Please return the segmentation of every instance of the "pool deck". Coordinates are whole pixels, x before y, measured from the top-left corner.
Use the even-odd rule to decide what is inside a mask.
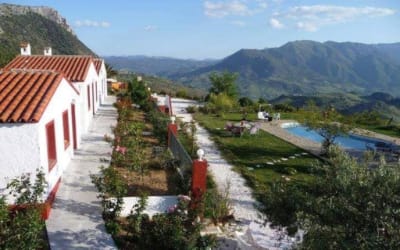
[[[288,132],[288,131],[281,127],[282,124],[287,123],[292,123],[297,121],[291,120],[275,120],[270,122],[266,122],[262,121],[257,123],[259,124],[261,129],[288,142],[298,147],[303,149],[316,156],[319,156],[321,151],[321,143],[320,143],[294,135]]]
[[[320,156],[321,148],[321,143],[316,142],[305,138],[294,135],[290,133],[282,127],[281,128],[282,124],[297,122],[294,120],[273,120],[275,121],[267,122],[261,121],[257,123],[260,124],[260,128],[267,132],[276,136],[298,147],[303,149],[316,156]],[[398,138],[385,135],[362,129],[358,128],[354,130],[355,135],[356,134],[373,138],[389,141],[398,145],[400,145],[400,139]],[[351,155],[356,157],[360,157],[364,154],[362,150],[345,150]]]

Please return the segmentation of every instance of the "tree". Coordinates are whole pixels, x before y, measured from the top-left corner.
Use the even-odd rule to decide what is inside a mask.
[[[207,109],[218,114],[218,115],[223,116],[223,113],[228,110],[233,108],[235,106],[236,102],[233,98],[228,96],[226,93],[215,94],[211,93],[213,94],[210,94],[209,100],[206,106]]]
[[[118,73],[112,66],[106,63],[105,62],[105,66],[108,78],[109,77],[113,77],[117,75]]]
[[[209,77],[212,86],[209,91],[210,94],[213,94],[218,95],[222,93],[226,94],[228,97],[235,98],[237,97],[238,93],[236,82],[238,75],[234,73],[231,73],[226,71],[224,72],[219,74],[215,72],[211,73]]]
[[[322,145],[322,153],[324,154],[328,152],[328,148],[335,143],[336,136],[343,135],[347,134],[348,131],[350,131],[351,127],[345,120],[342,115],[338,113],[335,109],[331,107],[326,109],[321,109],[316,106],[314,102],[310,101],[307,105],[306,110],[304,117],[304,123],[306,127],[315,131],[324,138]]]
[[[241,107],[245,107],[254,105],[254,103],[250,98],[246,97],[243,97],[238,100],[238,101]]]
[[[298,249],[400,249],[400,216],[398,212],[400,205],[400,169],[396,166],[387,166],[381,165],[374,168],[370,168],[367,161],[361,163],[351,157],[336,146],[331,146],[329,150],[330,159],[328,163],[317,166],[316,171],[321,174],[308,188],[301,190],[293,184],[291,180],[286,180],[275,183],[274,187],[263,197],[265,206],[264,211],[268,218],[276,225],[294,228],[298,227],[304,230],[304,239]]]
[[[137,77],[133,77],[131,81],[129,81],[128,88],[128,89],[132,102],[136,104],[140,105],[143,110],[147,111],[151,108],[148,107],[149,103],[150,92],[149,91],[146,84],[142,81],[137,81]]]

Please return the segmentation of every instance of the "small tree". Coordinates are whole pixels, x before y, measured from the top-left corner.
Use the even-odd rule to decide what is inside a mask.
[[[207,109],[223,117],[223,113],[231,109],[236,105],[236,101],[231,97],[224,93],[219,93],[221,94],[210,94],[210,97],[208,102],[206,106]]]
[[[223,93],[227,96],[236,99],[238,92],[236,84],[236,81],[238,77],[238,75],[236,74],[225,71],[225,72],[219,74],[215,72],[210,74],[209,79],[211,83],[212,87],[210,88],[209,93],[212,94],[218,95]]]
[[[304,119],[304,123],[309,129],[313,129],[320,135],[324,138],[322,145],[322,153],[324,154],[328,152],[328,148],[335,143],[335,139],[340,135],[345,135],[351,129],[350,125],[346,123],[342,116],[333,108],[321,109],[316,106],[314,102],[309,102],[307,106]]]
[[[135,76],[128,84],[128,91],[130,96],[133,103],[140,105],[140,106],[144,111],[148,111],[150,109],[149,106],[149,101],[150,93],[147,88],[147,86],[143,81],[139,81]]]

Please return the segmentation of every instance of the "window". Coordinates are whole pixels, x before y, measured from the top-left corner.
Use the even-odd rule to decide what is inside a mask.
[[[88,104],[88,109],[89,111],[91,107],[90,92],[90,87],[88,84],[87,88],[87,92]]]
[[[57,161],[56,143],[55,132],[54,121],[52,121],[46,124],[47,151],[48,155],[48,165],[49,171],[56,165]]]
[[[67,110],[62,113],[63,126],[64,138],[64,149],[67,149],[70,144],[69,126],[68,111],[69,110]]]

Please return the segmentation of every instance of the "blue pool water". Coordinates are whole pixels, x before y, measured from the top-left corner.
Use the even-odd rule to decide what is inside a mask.
[[[347,136],[338,136],[335,140],[336,143],[342,147],[345,148],[361,150],[366,150],[367,148],[366,147],[367,143],[372,144],[376,142],[380,142],[380,140],[375,140],[371,138],[369,138],[353,135],[349,135]],[[323,137],[319,135],[316,131],[312,130],[308,130],[306,127],[302,126],[298,125],[300,126],[294,126],[286,127],[285,129],[292,134],[318,142],[322,142],[323,141]]]

